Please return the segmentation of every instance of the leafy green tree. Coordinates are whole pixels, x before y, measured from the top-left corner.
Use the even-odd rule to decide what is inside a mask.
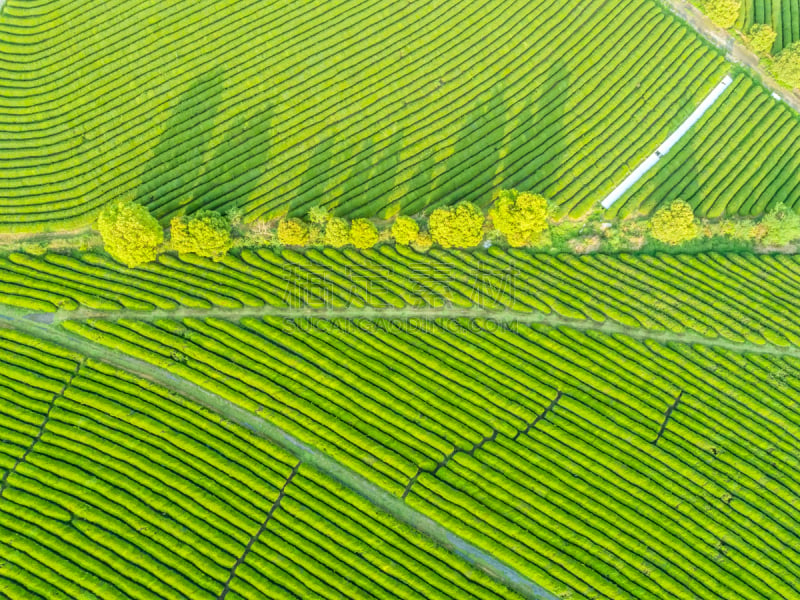
[[[170,228],[172,248],[180,254],[192,253],[218,261],[222,260],[232,245],[230,220],[215,211],[202,210],[190,216],[175,217],[171,221]]]
[[[285,218],[279,222],[277,230],[277,236],[279,244],[289,246],[304,246],[308,244],[309,240],[309,229],[308,224],[298,218]]]
[[[343,218],[331,217],[326,224],[324,241],[326,245],[338,248],[345,246],[351,242],[350,227],[347,221]]]
[[[773,246],[782,246],[800,239],[800,216],[785,205],[781,203],[767,213],[760,223],[766,231],[761,240],[762,244]]]
[[[750,29],[749,40],[750,45],[756,53],[767,55],[771,53],[777,34],[771,26],[764,24],[756,24]]]
[[[398,216],[392,225],[391,230],[392,235],[397,243],[403,245],[407,245],[411,244],[416,240],[420,230],[417,222],[412,218],[408,216]]]
[[[706,0],[704,7],[705,11],[714,24],[726,29],[734,26],[738,18],[740,12],[741,4],[740,0]]]
[[[428,251],[431,247],[433,243],[433,240],[430,233],[426,231],[420,231],[415,240],[411,243],[411,247],[418,252],[424,253]]]
[[[321,206],[315,206],[310,208],[308,214],[308,218],[310,222],[316,224],[321,225],[325,225],[330,218],[330,215],[326,207]]]
[[[547,201],[543,196],[526,192],[521,193],[516,190],[501,190],[496,196],[494,204],[490,210],[489,215],[496,230],[504,235],[509,245],[513,247],[521,247],[529,244],[547,228]]]
[[[800,40],[785,48],[775,57],[772,68],[776,78],[783,83],[792,88],[800,88]]]
[[[369,220],[362,218],[352,220],[350,231],[350,241],[356,248],[365,249],[373,247],[379,241],[379,235],[377,227]]]
[[[682,200],[675,200],[668,206],[657,211],[651,220],[649,226],[651,236],[660,241],[672,245],[677,245],[696,238],[699,233],[699,227],[695,221],[693,211],[690,205]]]
[[[462,202],[451,207],[441,208],[434,210],[429,219],[429,228],[433,241],[445,248],[469,248],[477,246],[483,238],[483,226],[485,218],[481,211],[471,203]]]
[[[104,243],[105,250],[116,260],[131,268],[155,260],[159,252],[159,248],[164,240],[164,231],[158,222],[143,205],[127,200],[119,200],[107,204],[99,214],[97,223],[99,231]]]

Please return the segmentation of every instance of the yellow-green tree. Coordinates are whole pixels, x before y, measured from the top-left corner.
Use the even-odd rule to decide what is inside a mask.
[[[324,241],[326,245],[338,248],[345,246],[351,242],[350,233],[350,227],[348,223],[344,218],[333,217],[328,220],[325,229],[325,234]]]
[[[445,248],[469,248],[477,246],[483,238],[483,226],[485,218],[481,211],[471,203],[463,202],[451,207],[435,209],[429,219],[429,230],[434,242]]]
[[[429,232],[425,231],[420,231],[415,240],[411,244],[411,246],[415,251],[423,253],[427,252],[431,247],[433,243],[432,237]]]
[[[704,8],[711,20],[717,25],[726,29],[734,26],[738,18],[741,8],[741,4],[740,0],[706,0]]]
[[[497,193],[494,204],[490,210],[489,215],[496,230],[500,232],[506,239],[509,245],[513,247],[521,247],[529,244],[541,234],[547,227],[547,201],[542,195],[525,192],[521,193],[516,190],[502,190]]]
[[[131,268],[155,260],[164,239],[163,229],[158,222],[143,205],[127,200],[121,200],[112,202],[105,206],[98,216],[98,229],[103,240],[105,250],[116,260]]]
[[[772,48],[776,39],[777,35],[775,31],[770,25],[762,24],[755,24],[750,30],[748,38],[749,43],[753,50],[760,54],[771,54]]]
[[[202,210],[190,216],[175,217],[171,221],[170,226],[171,242],[172,248],[180,254],[187,254],[192,253],[218,261],[222,260],[232,245],[230,220],[215,211]]]
[[[379,241],[379,234],[376,226],[368,220],[363,218],[359,218],[352,221],[350,229],[350,241],[356,248],[365,249],[373,247]]]
[[[800,88],[800,40],[785,48],[775,57],[772,68],[775,76],[778,80],[792,88]]]
[[[398,216],[392,225],[391,230],[392,235],[397,243],[403,245],[408,245],[414,243],[420,231],[418,223],[412,218],[407,216]]]
[[[277,234],[278,241],[281,245],[292,246],[305,246],[309,241],[309,229],[308,224],[298,218],[285,218],[278,223]]]
[[[762,220],[761,224],[766,231],[761,241],[764,245],[779,246],[785,245],[800,239],[800,216],[787,206],[781,203],[771,210]]]
[[[682,200],[675,200],[668,206],[657,211],[649,223],[650,234],[659,241],[672,245],[677,245],[696,238],[699,232],[698,226],[695,221],[693,211],[690,205]]]

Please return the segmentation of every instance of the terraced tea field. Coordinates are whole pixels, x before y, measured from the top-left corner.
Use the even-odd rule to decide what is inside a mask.
[[[29,337],[0,330],[0,469],[0,551],[4,560],[0,590],[5,597],[46,598],[113,597],[142,598],[188,597],[195,598],[360,597],[513,598],[517,595],[385,514],[283,450],[149,382]],[[352,582],[348,590],[335,584],[340,579]]]
[[[71,257],[58,254],[36,257],[16,253],[0,260],[1,303],[31,312],[44,321],[96,316],[167,317],[177,314],[201,317],[212,314],[224,318],[266,315],[291,317],[323,310],[334,316],[435,316],[441,307],[470,316],[477,309],[489,317],[518,313],[518,318],[568,324],[578,327],[645,328],[654,332],[694,335],[757,344],[800,344],[799,310],[796,301],[799,290],[800,261],[793,255],[764,256],[731,254],[671,255],[551,255],[496,248],[468,253],[436,249],[424,255],[402,247],[384,246],[363,253],[354,250],[246,251],[217,263],[187,255],[182,259],[166,254],[156,263],[129,270],[94,252]]]
[[[172,321],[64,322],[69,330],[150,362],[254,412],[353,469],[552,592],[577,597],[758,597],[789,596],[800,585],[790,544],[796,532],[794,469],[798,424],[795,399],[800,385],[800,355],[774,347],[752,352],[705,344],[665,343],[575,329],[475,320],[319,320],[287,322],[267,318],[242,320],[238,325],[217,319]]]
[[[407,4],[376,0],[356,4],[334,0],[308,5],[276,0],[247,4],[218,0],[139,2],[123,0],[89,6],[70,0],[33,4],[24,0],[7,0],[0,23],[0,136],[7,141],[0,145],[0,231],[39,231],[86,225],[107,200],[130,194],[162,218],[199,208],[244,207],[249,219],[286,213],[300,214],[320,202],[348,216],[393,215],[467,199],[486,205],[494,188],[536,189],[554,199],[560,214],[582,214],[595,204],[690,113],[727,70],[722,59],[689,29],[650,0],[616,3],[593,0],[489,3],[424,1]]]
[[[0,0],[0,247],[0,269],[0,596],[14,599],[131,598],[251,599],[747,600],[800,598],[800,258],[793,253],[701,252],[690,244],[655,253],[656,222],[624,222],[684,198],[698,219],[762,215],[781,203],[800,209],[799,116],[655,0],[359,1],[115,0],[104,2]],[[552,227],[553,248],[576,248],[560,254],[505,247],[512,227],[533,231],[521,199],[501,229],[502,214],[472,215],[480,247],[447,251],[433,224],[410,247],[387,240],[393,215],[430,216],[431,209],[467,200],[485,209],[501,187],[543,194],[537,225]],[[164,245],[161,225],[131,218],[99,227],[107,248],[153,255],[135,269],[124,267],[82,233],[107,203],[123,197],[143,203],[160,222],[201,209],[241,209],[246,224],[324,206],[337,216],[374,218],[377,246],[369,249],[318,247],[324,224],[318,211],[302,223],[258,223],[249,229],[216,216],[173,227]],[[776,50],[798,38],[798,2],[746,0],[739,26],[771,21],[779,32]],[[767,238],[723,239],[694,240],[712,247],[765,249]],[[767,235],[765,223],[701,221],[703,236],[733,226]],[[604,254],[593,249],[617,248],[616,236],[645,240],[639,251]],[[280,236],[288,224],[310,240],[303,250]],[[611,209],[600,214],[599,203],[624,181]],[[696,227],[689,221],[662,225],[672,233]],[[442,219],[452,238],[468,227]],[[154,242],[127,249],[147,229]],[[199,258],[206,244],[225,249]]]
[[[800,197],[800,125],[797,113],[775,99],[763,88],[744,76],[739,76],[721,98],[718,110],[707,113],[689,134],[683,137],[679,144],[608,211],[608,215],[624,217],[636,213],[647,214],[677,198],[690,202],[696,214],[712,217],[732,215],[760,215],[780,203],[797,208]]]

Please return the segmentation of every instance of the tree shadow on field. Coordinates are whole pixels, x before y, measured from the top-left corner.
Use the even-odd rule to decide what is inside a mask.
[[[373,142],[371,146],[372,152],[360,165],[358,175],[346,181],[341,196],[337,199],[335,211],[339,214],[355,217],[369,217],[374,216],[378,213],[378,209],[393,188],[399,165],[403,144],[404,134],[401,126],[397,125],[380,151],[374,148],[378,145]]]
[[[401,209],[402,214],[412,214],[423,209],[430,209],[463,201],[469,201],[484,204],[489,200],[488,193],[500,156],[503,138],[504,108],[503,88],[498,82],[488,91],[478,94],[460,121],[457,133],[451,137],[452,152],[439,170],[433,158],[433,148],[426,152],[411,181],[409,195]]]
[[[168,213],[170,201],[174,198],[183,196],[194,184],[202,170],[204,157],[211,139],[214,119],[223,89],[223,77],[221,69],[214,69],[197,77],[186,91],[179,97],[170,117],[166,120],[163,131],[153,150],[153,154],[144,167],[141,181],[136,193],[137,200],[146,206],[158,217],[163,217]]]
[[[197,77],[188,90],[181,95],[147,164],[137,192],[137,200],[150,208],[153,214],[163,222],[175,215],[202,209],[223,210],[234,205],[243,206],[261,182],[267,167],[270,142],[270,126],[274,112],[270,101],[265,98],[246,108],[233,107],[227,111],[233,115],[223,126],[226,130],[217,146],[211,147],[217,113],[220,109],[224,80],[222,70],[215,69]]]
[[[507,175],[504,186],[543,194],[553,202],[555,217],[566,210],[559,204],[570,199],[558,198],[556,191],[572,184],[574,180],[571,171],[565,171],[566,154],[569,148],[565,121],[567,96],[569,91],[571,74],[566,64],[557,59],[546,71],[544,80],[537,90],[536,94],[510,123],[508,134],[510,139],[503,173]]]
[[[289,201],[289,215],[294,216],[304,216],[310,207],[324,204],[324,197],[328,183],[333,155],[333,149],[336,143],[334,134],[330,134],[314,146],[313,154],[309,160],[300,183],[293,196]]]
[[[198,179],[197,185],[193,191],[193,200],[186,206],[187,212],[202,209],[218,210],[245,205],[262,181],[268,167],[271,135],[270,129],[274,113],[273,107],[269,100],[263,98],[255,105],[236,115],[227,125],[222,141],[213,150],[213,154]]]

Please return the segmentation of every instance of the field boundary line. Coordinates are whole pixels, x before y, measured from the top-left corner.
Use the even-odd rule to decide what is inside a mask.
[[[281,501],[285,495],[287,488],[297,474],[302,463],[300,460],[294,467],[282,486],[276,499],[271,506],[265,519],[256,534],[251,537],[242,554],[236,561],[231,569],[228,580],[226,582],[223,589],[217,600],[224,600],[230,589],[230,585],[235,577],[237,568],[243,563],[252,548],[266,529],[267,526],[274,513],[280,506]]]
[[[79,373],[86,361],[85,356],[78,364],[75,370],[64,384],[59,392],[54,394],[49,403],[48,408],[41,423],[37,434],[21,456],[17,458],[13,466],[5,473],[0,481],[0,499],[8,486],[8,481],[11,475],[15,473],[20,464],[26,461],[28,456],[40,440],[44,433],[57,399],[63,397],[67,390]],[[2,0],[0,0],[0,9],[2,6]]]
[[[734,80],[728,73],[712,90],[684,122],[649,156],[614,189],[608,195],[601,203],[603,209],[608,209],[630,189],[653,167],[657,164],[660,159],[670,151],[683,137],[703,116],[716,102]]]
[[[273,317],[286,319],[287,327],[297,328],[296,319],[361,319],[370,320],[381,319],[396,320],[419,319],[427,320],[450,319],[484,320],[491,326],[501,327],[511,323],[519,323],[525,325],[538,324],[553,327],[566,327],[582,331],[594,331],[608,335],[624,335],[637,340],[649,340],[664,344],[679,343],[718,347],[740,352],[800,358],[800,346],[780,346],[770,343],[736,342],[720,337],[709,337],[692,331],[684,332],[661,331],[621,324],[609,319],[600,323],[591,319],[576,319],[537,311],[523,312],[506,309],[497,310],[478,308],[445,307],[361,308],[329,309],[264,307],[195,309],[159,310],[147,311],[125,310],[103,311],[80,309],[72,311],[59,310],[53,313],[30,312],[0,305],[0,322],[33,323],[47,327],[65,321],[107,320],[114,321],[123,318],[148,322],[159,319],[216,318],[235,322],[248,317],[260,318]]]
[[[651,444],[656,445],[663,435],[666,429],[669,420],[673,412],[677,407],[679,403],[682,398],[684,392],[681,390],[674,402],[667,408],[664,419],[658,433],[656,438]]]
[[[405,501],[411,489],[418,479],[421,474],[426,473],[435,476],[438,471],[446,467],[449,462],[453,459],[456,454],[467,454],[473,457],[475,452],[483,447],[487,443],[495,441],[499,432],[493,428],[492,434],[483,438],[479,441],[470,449],[466,449],[455,446],[452,452],[447,455],[432,469],[426,469],[418,468],[416,473],[409,481],[401,497]]]
[[[727,61],[741,66],[750,71],[749,75],[768,89],[777,100],[786,102],[793,110],[800,112],[800,96],[796,92],[781,85],[777,82],[757,55],[728,31],[714,24],[706,14],[691,2],[687,0],[658,0],[664,7],[684,22],[701,37],[724,53]]]
[[[12,310],[5,312],[5,307],[0,307],[0,326],[6,326],[50,342],[94,360],[108,364],[166,388],[183,396],[287,450],[303,463],[307,464],[336,481],[365,499],[377,508],[421,533],[442,547],[456,554],[477,568],[525,597],[535,600],[557,600],[557,597],[507,564],[462,538],[434,520],[408,505],[401,499],[368,480],[323,452],[306,444],[272,423],[232,402],[162,368],[68,332],[64,329],[25,318],[21,311]]]

